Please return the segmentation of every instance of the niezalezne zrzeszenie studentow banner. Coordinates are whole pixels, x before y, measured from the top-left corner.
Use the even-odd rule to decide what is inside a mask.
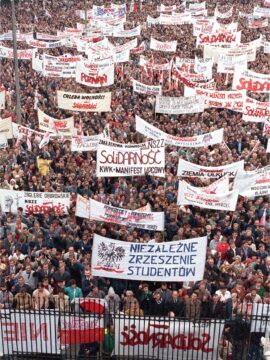
[[[96,175],[100,177],[138,176],[143,176],[147,174],[155,176],[164,176],[165,156],[165,143],[163,139],[159,140],[154,140],[139,144],[122,144],[100,138],[97,150],[97,162]]]
[[[224,326],[224,321],[191,322],[176,318],[172,321],[168,318],[160,317],[146,318],[142,321],[139,317],[125,317],[115,316],[114,320],[116,329],[122,329],[122,331],[116,331],[115,338],[115,347],[114,354],[122,358],[129,358],[131,353],[133,357],[139,358],[144,357],[147,353],[147,358],[162,360],[174,360],[178,358],[181,353],[181,360],[199,359],[202,360],[218,359],[218,343],[223,332]],[[162,343],[162,347],[156,345]]]
[[[191,147],[189,148],[203,147],[207,146],[221,143],[223,139],[223,129],[217,130],[206,134],[189,137],[183,137],[183,138],[171,135],[166,133],[162,131],[156,127],[148,123],[144,120],[138,116],[136,116],[136,131],[150,138],[155,139],[164,139],[166,145],[172,145],[180,147]]]
[[[61,91],[57,91],[57,99],[58,107],[62,109],[73,111],[96,112],[107,112],[111,111],[111,92],[105,93],[73,93]]]
[[[269,195],[270,193],[270,168],[269,166],[259,169],[252,171],[243,171],[238,173],[235,179],[235,188],[239,190],[239,195],[246,197],[251,197]]]
[[[148,243],[144,244],[119,241],[100,236],[95,233],[94,238],[92,256],[92,272],[93,276],[145,281],[160,281],[161,277],[165,281],[173,282],[188,281],[198,281],[203,278],[206,254],[207,237],[203,237],[162,243]]]
[[[116,207],[104,204],[100,202],[90,199],[90,220],[93,220],[111,223],[115,223],[120,225],[131,226],[147,230],[164,231],[164,212],[143,212],[134,210],[130,210]]]
[[[219,210],[234,211],[235,209],[238,198],[238,191],[226,192],[222,194],[207,194],[203,192],[198,188],[191,186],[184,181],[179,181],[178,200],[178,205],[189,205],[196,206],[201,208]]]
[[[156,113],[175,114],[186,114],[203,112],[205,108],[204,100],[203,97],[198,96],[184,97],[173,97],[157,96],[156,99],[156,104],[155,111]]]
[[[188,162],[183,159],[179,159],[177,175],[183,177],[187,177],[210,178],[219,178],[222,176],[227,175],[231,178],[235,178],[238,171],[244,171],[244,162],[242,159],[241,161],[222,166],[213,167],[209,167],[203,166]]]

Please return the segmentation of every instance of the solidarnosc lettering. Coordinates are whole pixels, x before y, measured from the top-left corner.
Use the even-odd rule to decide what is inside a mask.
[[[113,151],[112,154],[107,154],[107,150],[102,150],[101,153],[101,157],[104,159],[99,161],[102,164],[115,164],[136,165],[140,165],[140,164],[144,165],[149,164],[147,165],[161,164],[161,161],[158,161],[157,158],[158,154],[162,151],[158,150],[151,150],[147,153],[142,153],[142,150],[135,152],[128,151],[124,152],[117,152]]]

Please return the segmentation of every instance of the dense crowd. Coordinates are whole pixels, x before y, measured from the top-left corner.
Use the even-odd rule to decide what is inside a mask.
[[[4,189],[56,192],[69,192],[71,196],[71,207],[68,215],[51,212],[38,215],[25,215],[20,207],[16,214],[0,212],[0,308],[33,309],[57,308],[63,311],[74,310],[76,297],[104,299],[107,313],[123,312],[128,315],[149,315],[179,317],[194,320],[211,317],[233,319],[242,314],[249,317],[252,303],[270,303],[270,257],[269,252],[270,212],[269,195],[251,199],[239,197],[235,212],[207,210],[188,206],[180,207],[176,204],[178,186],[177,165],[179,157],[204,166],[223,165],[241,160],[245,160],[245,170],[251,170],[269,165],[269,156],[266,152],[267,139],[262,136],[262,123],[243,122],[241,113],[225,109],[207,109],[200,114],[173,115],[155,114],[155,97],[132,92],[132,78],[147,84],[162,85],[164,96],[183,96],[183,85],[171,86],[169,72],[164,72],[162,79],[158,71],[146,72],[138,65],[139,55],[131,54],[130,62],[115,65],[115,81],[113,87],[92,90],[69,79],[45,78],[32,69],[31,61],[18,60],[21,93],[22,125],[38,130],[37,113],[35,109],[35,93],[38,92],[38,107],[47,114],[57,118],[67,118],[73,114],[77,131],[82,127],[82,135],[100,134],[108,123],[111,140],[123,143],[146,141],[145,137],[135,131],[135,115],[139,115],[148,122],[169,134],[185,137],[210,132],[224,127],[224,139],[228,148],[218,145],[202,148],[178,148],[174,146],[166,146],[166,178],[145,177],[99,178],[95,175],[96,163],[96,152],[71,153],[70,141],[57,138],[41,149],[33,137],[30,151],[25,138],[18,143],[16,139],[9,140],[9,148],[0,150],[0,187]],[[207,235],[208,243],[204,277],[201,282],[167,283],[146,283],[93,277],[91,273],[91,253],[94,233],[110,238],[132,242],[159,242],[194,238]],[[143,55],[159,64],[171,61],[171,54],[150,51],[149,42],[151,36],[160,41],[178,40],[177,52],[173,55],[186,58],[202,57],[202,50],[196,48],[191,25],[174,26],[146,25],[147,16],[157,17],[157,1],[136,2],[136,11],[128,14],[126,29],[142,24],[142,32],[138,39],[138,45],[144,40],[147,45]],[[134,228],[97,222],[75,217],[76,194],[115,206],[134,210],[150,203],[152,211],[165,211],[165,233],[147,231]],[[16,6],[17,27],[22,34],[30,31],[55,34],[67,27],[75,28],[77,22],[83,22],[74,11],[85,8],[85,1],[66,0],[61,7],[57,1],[45,0],[46,13],[41,2],[20,1]],[[112,113],[70,113],[56,107],[56,90],[79,92],[112,92]],[[220,7],[234,6],[233,18],[218,21],[222,23],[237,21],[242,32],[241,42],[245,43],[256,39],[262,34],[269,40],[269,27],[249,30],[246,19],[238,18],[238,12],[252,13],[254,1],[207,1],[208,14],[212,16],[216,4]],[[0,83],[7,91],[7,107],[0,112],[2,118],[12,117],[15,123],[15,85],[13,60],[1,58],[0,67]],[[260,48],[255,61],[248,64],[250,69],[267,74],[270,67],[269,55]],[[3,3],[0,13],[1,34],[11,30],[11,7]],[[231,90],[232,76],[217,74],[216,64],[212,70],[219,90]],[[45,51],[50,55],[79,54],[76,49],[62,47]],[[37,157],[51,161],[48,175],[41,175],[36,162]],[[189,182],[197,187],[211,183],[207,179],[190,178]],[[249,96],[261,101],[269,101],[266,93],[250,93]],[[127,39],[109,38],[113,44],[123,44]],[[18,42],[18,48],[29,48],[25,42]],[[12,47],[12,41],[2,41],[3,46]],[[86,7],[91,9],[93,0],[86,2]]]

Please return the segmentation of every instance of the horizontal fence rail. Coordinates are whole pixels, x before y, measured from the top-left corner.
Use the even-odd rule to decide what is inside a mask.
[[[201,316],[206,313],[201,304],[194,302],[184,304],[175,302],[173,306],[162,309],[161,303],[150,304],[144,312],[136,302],[128,301],[119,304],[101,299],[79,298],[70,303],[59,302],[58,307],[49,302],[45,310],[43,299],[30,306],[28,301],[20,302],[20,307],[16,310],[16,304],[0,309],[0,358],[5,359],[82,359],[128,359],[207,360],[263,360],[263,349],[260,339],[269,333],[269,304],[239,303],[235,305],[229,302],[225,304],[206,304],[210,309],[208,318]]]

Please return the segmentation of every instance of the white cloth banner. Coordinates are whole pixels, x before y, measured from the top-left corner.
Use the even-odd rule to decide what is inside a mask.
[[[116,46],[115,49],[115,50],[117,53],[125,51],[134,49],[138,46],[138,42],[137,38],[135,39],[134,39],[128,42],[121,45]]]
[[[233,14],[233,7],[232,7],[226,12],[220,12],[218,9],[218,7],[215,8],[215,13],[214,13],[216,18],[220,18],[225,19],[231,17]]]
[[[223,176],[227,175],[231,178],[235,178],[238,171],[242,171],[244,168],[244,161],[241,161],[222,166],[213,167],[209,167],[203,166],[188,162],[183,159],[179,159],[177,174],[178,176],[185,177],[211,178],[219,178]]]
[[[197,83],[188,79],[186,76],[186,73],[184,73],[180,71],[174,66],[172,70],[172,75],[173,79],[178,79],[180,82],[188,87],[193,88],[197,88],[214,89],[216,88],[216,84],[213,78],[212,80],[211,80],[206,83]]]
[[[4,110],[5,108],[5,99],[6,91],[4,90],[2,91],[0,91],[0,110]]]
[[[7,139],[5,135],[0,135],[0,149],[4,149],[8,147],[8,143]]]
[[[174,114],[187,114],[203,112],[205,108],[204,101],[203,97],[198,96],[184,97],[173,97],[157,96],[156,99],[155,113]]]
[[[90,219],[90,200],[78,194],[77,193],[76,203],[75,216],[83,218]]]
[[[176,10],[176,5],[173,5],[169,6],[161,4],[160,6],[157,6],[157,12],[171,12]]]
[[[150,49],[158,51],[169,52],[176,52],[177,45],[177,41],[163,42],[157,40],[151,37],[150,44]]]
[[[260,102],[252,98],[246,96],[243,106],[243,114],[242,118],[244,121],[259,122],[265,122],[268,117],[269,119],[270,115],[270,102]]]
[[[105,93],[73,93],[61,91],[57,91],[57,99],[58,107],[62,109],[74,111],[97,112],[106,112],[111,111],[111,92]]]
[[[223,192],[223,194],[207,194],[203,192],[198,188],[191,186],[185,181],[180,181],[178,191],[178,205],[184,206],[186,205],[190,205],[202,208],[209,209],[230,211],[234,211],[237,203],[238,197],[238,191],[234,190],[230,192]]]
[[[144,67],[149,68],[156,71],[170,71],[170,70],[172,66],[172,62],[170,62],[162,64],[156,64],[151,61],[147,59],[143,56],[140,56],[139,63],[139,65]]]
[[[103,136],[102,134],[98,134],[100,135],[86,136],[73,136],[71,140],[71,151],[76,151],[80,152],[89,151],[96,151],[99,141]]]
[[[236,68],[234,74],[232,89],[237,90],[245,90],[255,92],[270,92],[270,75],[267,75],[259,73],[249,70],[244,70],[244,71],[240,68]]]
[[[114,62],[117,63],[129,62],[130,60],[130,50],[123,50],[125,51],[115,53],[114,56]]]
[[[214,34],[208,35],[210,34],[205,34],[201,33],[197,36],[197,40],[196,45],[199,46],[203,46],[209,44],[229,45],[233,44],[235,45],[240,43],[241,39],[241,31],[234,33],[227,31],[229,32],[218,32]]]
[[[162,95],[162,86],[147,85],[139,82],[133,79],[133,91],[139,93],[150,95],[156,95],[154,96],[161,95]]]
[[[155,19],[155,24],[165,25],[166,26],[170,25],[175,26],[180,26],[186,24],[192,24],[193,21],[190,13],[175,13],[171,15],[162,13],[159,18]]]
[[[11,356],[11,354],[22,353],[33,353],[33,359],[36,353],[56,354],[60,354],[60,348],[58,340],[58,326],[59,316],[55,313],[51,313],[47,311],[40,310],[39,313],[22,311],[10,311],[6,309],[4,311],[0,310],[0,331],[3,340],[0,343],[0,351],[1,355]]]
[[[57,77],[68,78],[75,77],[76,69],[76,64],[83,58],[80,56],[72,56],[68,54],[61,56],[55,57],[45,54],[43,56],[43,75],[47,77]]]
[[[73,134],[74,130],[74,118],[72,117],[64,119],[56,119],[46,114],[41,110],[38,108],[37,114],[38,112],[39,129],[43,131],[49,131],[53,133],[58,133],[62,135],[67,135],[71,136]]]
[[[251,322],[251,327],[250,331],[253,332],[266,332],[266,334],[269,334],[270,330],[270,321],[269,316],[270,304],[268,303],[252,303],[252,310],[251,314],[253,318]],[[265,351],[265,347],[264,350],[264,355],[266,355]],[[267,360],[267,356],[266,359]]]
[[[254,171],[244,171],[238,172],[235,179],[234,188],[239,190],[239,194],[244,197],[251,198],[258,196],[270,195],[270,168],[268,165],[267,167],[258,169]]]
[[[254,29],[268,27],[268,19],[259,20],[255,19],[250,19],[248,23],[248,27]]]
[[[144,244],[119,241],[107,238],[94,234],[94,238],[92,256],[92,272],[93,276],[145,281],[160,281],[161,277],[163,281],[171,282],[190,281],[199,281],[203,278],[206,254],[207,237],[160,243],[148,243]]]
[[[11,117],[3,119],[1,117],[0,120],[0,136],[3,136],[7,138],[8,139],[12,139],[13,137],[13,133],[12,122]]]
[[[140,25],[135,28],[127,30],[123,30],[117,29],[113,32],[113,37],[124,37],[135,37],[140,36],[141,32],[141,27]]]
[[[267,7],[255,7],[253,13],[254,17],[258,17],[269,18],[270,16],[270,9],[269,7],[265,8]]]
[[[215,22],[215,19],[198,19],[193,22],[193,36],[197,36],[201,33],[206,34],[211,34],[215,31],[213,31]]]
[[[163,318],[148,318],[143,321],[135,317],[115,317],[115,329],[125,329],[122,331],[117,331],[115,337],[115,355],[122,358],[129,357],[131,353],[133,357],[139,358],[144,357],[146,353],[148,358],[163,360],[173,360],[178,358],[181,352],[181,360],[199,359],[202,360],[218,359],[219,340],[223,332],[224,326],[224,322],[211,321],[196,323],[175,318],[173,322],[169,319]],[[157,346],[157,344],[162,344],[162,346]]]
[[[41,41],[34,39],[27,39],[27,44],[33,47],[38,48],[46,48],[50,49],[64,46],[66,42],[66,39],[62,39],[58,41],[53,42],[49,42]]]
[[[114,81],[114,63],[95,64],[90,62],[78,62],[76,69],[76,82],[91,87],[103,87],[113,85]]]
[[[43,192],[30,192],[24,191],[24,197],[25,203],[23,207],[25,213],[43,214],[53,209],[55,213],[60,215],[63,213],[68,215],[68,210],[70,206],[70,193]]]
[[[262,45],[264,48],[264,53],[266,54],[270,54],[270,41],[267,41],[265,37],[262,37]]]
[[[166,145],[171,145],[181,147],[189,147],[194,148],[199,147],[203,147],[216,144],[221,143],[223,139],[223,129],[218,130],[208,133],[191,137],[180,137],[171,135],[164,132],[160,130],[156,127],[150,124],[138,116],[136,116],[136,131],[148,137],[156,140],[160,139],[164,139]]]
[[[247,61],[251,61],[249,62],[255,61],[256,57],[256,53],[257,47],[252,44],[246,45],[239,45],[235,47],[225,47],[206,45],[208,44],[204,45],[204,49],[203,54],[204,54],[204,58],[213,58],[214,63],[217,63],[220,55],[225,55],[234,57],[244,55],[248,56],[247,57]]]
[[[230,56],[222,54],[221,54],[218,59],[218,63],[217,72],[219,73],[234,74],[235,70],[236,67],[244,69],[247,69],[247,56],[246,54],[239,56]]]
[[[23,60],[32,60],[33,49],[26,49],[22,50],[18,49],[17,51],[18,55],[18,59]],[[14,59],[13,50],[12,48],[7,48],[3,46],[0,46],[0,58],[3,58]]]
[[[122,144],[103,139],[100,139],[97,151],[97,163],[96,176],[101,177],[136,176],[143,176],[147,174],[154,176],[164,176],[165,156],[165,144],[163,139],[159,140],[154,140],[139,144]]]
[[[0,190],[0,199],[1,211],[16,214],[17,212],[18,207],[22,207],[23,208],[25,203],[24,198],[24,191],[7,190],[1,189]]]
[[[149,230],[160,231],[164,231],[164,212],[145,212],[120,208],[109,205],[104,204],[100,202],[90,199],[90,220],[112,223],[120,225],[129,226],[142,229]]]
[[[219,91],[204,89],[192,89],[192,92],[193,90],[195,96],[203,97],[205,102],[206,107],[213,108],[224,108],[242,112],[243,107],[243,103],[245,99],[245,91]]]

